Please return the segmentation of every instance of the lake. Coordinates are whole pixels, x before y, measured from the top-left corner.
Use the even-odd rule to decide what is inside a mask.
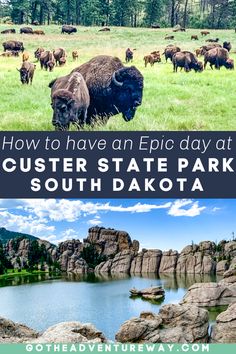
[[[0,316],[25,324],[30,327],[39,331],[43,331],[50,326],[60,322],[69,321],[79,321],[83,323],[91,323],[104,333],[107,338],[113,340],[122,323],[131,318],[139,316],[141,311],[147,311],[158,312],[161,305],[172,303],[178,303],[183,297],[186,292],[187,288],[196,282],[206,282],[220,280],[213,276],[207,276],[181,275],[177,276],[171,275],[163,275],[157,278],[156,275],[140,276],[131,276],[122,275],[118,277],[105,276],[96,276],[92,274],[91,275],[78,277],[70,276],[59,277],[51,279],[48,275],[44,275],[25,277],[18,276],[8,281],[4,280],[0,280]],[[129,290],[134,287],[140,289],[161,284],[165,290],[165,299],[158,303],[146,301],[139,298],[131,299],[129,296]],[[222,309],[217,308],[210,311],[210,319],[212,322]]]

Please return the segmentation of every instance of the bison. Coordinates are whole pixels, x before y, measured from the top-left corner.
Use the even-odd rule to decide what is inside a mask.
[[[216,47],[206,52],[204,56],[204,69],[205,69],[208,61],[212,70],[214,65],[216,69],[220,69],[221,66],[225,66],[226,69],[234,69],[234,64],[233,60],[229,58],[229,53],[227,49],[218,47]]]
[[[157,62],[161,62],[160,52],[158,51],[156,51],[144,57],[145,66],[146,68],[148,63],[152,66]]]
[[[10,41],[5,42],[1,45],[3,45],[4,51],[8,51],[6,50],[13,51],[19,51],[23,52],[25,49],[23,43],[24,42],[21,42],[12,40]]]
[[[16,32],[16,30],[14,29],[7,29],[2,31],[1,30],[1,34],[15,34]]]
[[[128,62],[133,61],[133,51],[129,48],[127,48],[125,55],[125,59],[126,63],[130,63]]]
[[[195,51],[196,57],[199,57],[201,54],[201,48],[197,48]]]
[[[77,32],[77,28],[73,26],[67,25],[63,25],[62,28],[61,32],[62,34],[66,33],[68,34],[75,33]]]
[[[172,62],[173,55],[176,53],[181,51],[182,50],[178,47],[174,45],[170,45],[166,47],[164,51],[163,55],[165,55],[166,63],[169,58]]]
[[[42,30],[35,30],[34,29],[33,34],[38,35],[45,35],[45,32]]]
[[[29,53],[28,52],[24,52],[22,55],[22,61],[24,62],[29,60]]]
[[[223,42],[223,48],[224,48],[228,50],[229,53],[232,48],[232,46],[230,42],[225,42],[227,41]]]
[[[191,40],[198,40],[198,35],[192,35],[191,38]]]
[[[40,61],[41,69],[45,68],[44,69],[46,70],[49,69],[49,71],[52,71],[55,65],[55,60],[52,52],[48,51],[43,51],[40,56],[39,61]]]
[[[196,72],[200,72],[203,70],[203,66],[202,62],[198,61],[196,57],[193,53],[186,51],[182,51],[184,52],[179,52],[175,53],[172,60],[173,64],[173,68],[174,72],[177,72],[178,68],[178,67],[183,68],[184,68],[186,72],[188,72],[192,69],[196,70],[194,71]]]
[[[66,57],[61,57],[59,60],[59,66],[62,66],[66,64]]]
[[[77,50],[73,50],[72,53],[72,57],[74,61],[78,60],[79,54],[78,56],[78,51]]]
[[[174,36],[172,35],[166,35],[164,39],[167,40],[174,40]]]
[[[100,28],[99,32],[110,32],[110,28],[109,27],[105,27],[101,29]]]
[[[204,36],[211,34],[209,33],[211,32],[207,31],[203,30],[205,31],[201,31],[201,35]]]
[[[56,64],[57,66],[60,62],[60,59],[64,57],[65,59],[66,54],[65,50],[63,48],[59,48],[53,51],[53,55],[55,59]]]
[[[20,28],[20,34],[33,34],[33,29],[30,27],[22,27],[24,28]]]
[[[213,43],[218,43],[219,42],[219,38],[215,38],[217,39],[207,39],[206,42]]]
[[[199,49],[201,49],[201,55],[205,55],[206,52],[214,48],[218,47],[222,47],[221,45],[216,43],[212,43],[212,44],[204,46],[203,46]]]
[[[162,27],[158,24],[152,24],[151,27],[153,29],[159,29]]]
[[[78,72],[82,74],[88,87],[90,98],[90,105],[88,109],[88,113],[86,123],[91,125],[97,116],[102,122],[106,122],[110,116],[111,116],[121,113],[125,121],[129,121],[133,119],[137,109],[142,104],[143,84],[143,76],[135,66],[125,67],[122,63],[120,59],[112,56],[101,55],[93,58],[88,62],[71,71],[74,72]],[[54,89],[58,84],[58,80],[54,80],[48,85]]]
[[[56,130],[64,131],[69,129],[71,123],[75,125],[78,129],[83,126],[86,122],[87,112],[90,102],[89,92],[87,86],[83,77],[79,72],[74,72],[69,75],[59,78],[53,86],[51,91],[51,95],[53,112],[53,116],[52,123]]]
[[[29,62],[23,62],[23,63],[20,69],[16,69],[20,72],[20,79],[23,85],[24,84],[29,84],[29,82],[32,86],[33,76],[34,78],[34,72],[37,66]]]
[[[35,58],[38,60],[40,59],[41,53],[45,51],[45,49],[41,47],[37,48],[37,49],[34,53]]]

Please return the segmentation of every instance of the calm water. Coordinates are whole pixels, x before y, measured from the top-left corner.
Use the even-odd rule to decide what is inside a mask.
[[[54,324],[65,321],[79,321],[85,323],[92,323],[110,339],[114,339],[115,334],[123,322],[131,318],[139,315],[141,311],[147,311],[158,312],[161,305],[171,303],[177,303],[181,300],[185,293],[187,288],[196,282],[201,282],[216,281],[216,277],[203,277],[187,276],[183,275],[178,277],[172,275],[159,278],[155,276],[137,277],[131,277],[125,276],[117,278],[112,278],[108,276],[100,277],[91,275],[87,277],[74,278],[64,277],[57,279],[52,279],[48,280],[45,276],[29,277],[24,278],[18,277],[9,282],[4,281],[0,282],[0,316],[8,318],[14,321],[20,322],[40,331],[44,330]],[[157,303],[152,303],[139,299],[131,299],[129,296],[129,290],[133,287],[140,289],[156,285],[162,285],[165,289],[165,297],[164,301]],[[220,310],[210,312],[211,321],[215,321],[214,320]]]

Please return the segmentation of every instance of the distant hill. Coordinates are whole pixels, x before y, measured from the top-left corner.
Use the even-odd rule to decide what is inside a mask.
[[[0,242],[1,240],[3,244],[5,244],[11,239],[22,237],[27,238],[33,240],[38,239],[38,238],[31,235],[18,232],[10,231],[2,227],[1,229],[0,227]]]

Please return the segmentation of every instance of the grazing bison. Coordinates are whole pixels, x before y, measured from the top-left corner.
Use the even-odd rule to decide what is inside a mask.
[[[24,52],[22,55],[22,61],[24,62],[29,60],[29,53],[28,52]]]
[[[66,64],[66,57],[61,57],[59,60],[59,66],[62,66]]]
[[[232,46],[230,42],[225,42],[227,41],[223,42],[223,48],[224,48],[228,50],[229,53],[232,48]]]
[[[191,38],[191,40],[198,40],[198,35],[192,35]]]
[[[129,47],[126,51],[125,55],[125,59],[126,63],[130,63],[128,62],[133,61],[133,52]]]
[[[25,49],[23,43],[18,41],[15,41],[11,40],[13,41],[8,41],[3,43],[2,46],[3,44],[4,51],[8,51],[6,50],[13,51],[22,51],[22,53]]]
[[[67,25],[63,25],[62,28],[61,32],[62,34],[66,33],[68,34],[75,33],[77,32],[77,28],[73,26]]]
[[[109,27],[105,27],[101,29],[100,28],[99,32],[110,32],[110,28]]]
[[[7,51],[3,53],[2,52],[1,56],[6,57],[19,57],[19,52],[17,51]]]
[[[102,55],[95,58],[73,70],[73,72],[80,72],[83,76],[88,87],[90,98],[90,105],[88,109],[88,113],[86,123],[90,125],[97,116],[101,121],[106,122],[110,116],[122,113],[124,120],[129,121],[134,118],[137,108],[142,104],[143,84],[143,76],[135,66],[125,67],[122,63],[120,59],[110,56]],[[49,87],[53,87],[53,90],[57,85],[57,80],[50,83]]]
[[[193,53],[186,51],[182,51],[184,52],[179,52],[175,53],[172,60],[173,64],[173,68],[174,72],[177,72],[178,68],[178,67],[183,68],[184,68],[186,72],[188,72],[192,69],[196,70],[194,71],[196,72],[200,72],[203,70],[203,66],[202,62],[198,61],[196,57]]]
[[[24,84],[32,84],[33,79],[34,75],[34,72],[37,66],[29,62],[23,62],[23,63],[20,69],[16,69],[20,72],[20,79],[23,85]]]
[[[167,40],[174,40],[174,36],[172,35],[167,35],[167,37],[166,35],[164,39]]]
[[[220,38],[215,38],[217,39],[207,39],[206,42],[214,43],[218,43],[219,39]]]
[[[24,27],[20,29],[20,34],[33,34],[33,29],[30,27]]]
[[[201,35],[204,36],[209,35],[211,33],[208,31],[201,31]]]
[[[205,55],[206,52],[214,48],[219,47],[223,47],[219,44],[213,43],[212,44],[204,46],[203,46],[199,49],[201,49],[201,55]]]
[[[163,55],[165,55],[166,63],[169,58],[172,62],[173,55],[176,53],[181,51],[182,50],[178,47],[174,45],[170,45],[166,47],[164,51]]]
[[[156,51],[144,57],[145,67],[147,67],[148,63],[152,66],[157,62],[161,62],[160,52],[158,51]]]
[[[90,102],[89,92],[86,84],[82,75],[78,72],[74,72],[69,75],[59,78],[53,86],[51,91],[51,95],[53,112],[53,116],[52,123],[55,127],[56,130],[68,130],[71,123],[75,125],[78,129],[83,126],[86,122],[87,112]]]
[[[60,62],[60,59],[64,57],[65,59],[66,54],[65,50],[63,48],[59,48],[53,51],[53,55],[55,59],[56,64],[57,66]]]
[[[201,48],[197,48],[195,51],[196,55],[196,57],[199,57],[201,54],[202,49]]]
[[[37,48],[37,49],[34,53],[35,58],[38,60],[40,59],[41,53],[45,51],[45,49],[41,47]]]
[[[77,50],[73,50],[72,53],[72,57],[74,61],[78,60],[79,54],[78,56],[78,51]]]
[[[178,31],[182,32],[186,32],[186,29],[182,27],[178,27],[178,28],[173,29],[173,32],[180,32]]]
[[[16,30],[14,29],[7,29],[2,31],[1,30],[1,34],[15,34],[16,32]]]
[[[39,59],[41,67],[42,70],[44,68],[45,70],[49,69],[49,71],[52,71],[55,65],[55,60],[52,52],[48,51],[43,51],[45,52],[42,52]]]
[[[34,29],[33,34],[38,35],[45,35],[45,32],[42,30],[35,30]]]
[[[229,53],[227,49],[218,47],[216,47],[206,52],[204,56],[204,69],[205,69],[208,61],[212,70],[214,65],[216,69],[220,69],[221,66],[225,66],[226,69],[234,69],[234,64],[233,60],[229,58]]]

